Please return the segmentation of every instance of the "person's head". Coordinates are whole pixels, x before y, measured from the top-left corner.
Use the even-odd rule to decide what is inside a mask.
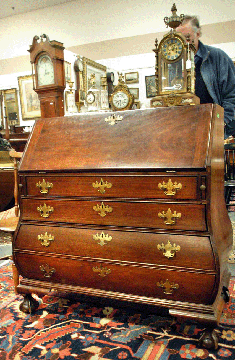
[[[195,16],[185,15],[183,20],[181,24],[176,29],[176,31],[181,33],[186,37],[188,34],[190,37],[190,43],[193,43],[197,51],[198,49],[198,44],[199,38],[201,35],[201,29],[198,18]]]

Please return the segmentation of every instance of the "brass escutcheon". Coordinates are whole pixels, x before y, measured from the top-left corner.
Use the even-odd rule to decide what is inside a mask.
[[[170,295],[172,294],[175,289],[176,291],[179,287],[179,285],[173,282],[171,284],[168,279],[164,282],[164,281],[157,282],[157,286],[161,288],[164,288],[163,293],[164,291],[164,294]]]
[[[159,211],[158,216],[160,218],[166,218],[166,220],[164,220],[164,223],[167,225],[171,225],[175,224],[176,220],[174,219],[181,218],[181,213],[176,213],[176,211],[174,211],[173,214],[170,208],[168,208],[167,212],[164,212],[164,210],[161,214]]]
[[[182,189],[182,184],[180,183],[174,182],[174,184],[170,178],[169,180],[166,184],[163,180],[163,184],[159,183],[158,186],[160,190],[167,190],[163,192],[165,193],[164,194],[168,196],[174,196],[176,193],[176,191]]]
[[[40,190],[40,193],[44,194],[48,193],[49,189],[53,187],[53,183],[46,182],[44,178],[42,182],[38,181],[40,182],[36,183],[36,188],[37,186]]]
[[[112,237],[107,234],[106,234],[102,231],[99,235],[98,233],[94,235],[93,234],[93,239],[100,242],[97,243],[101,246],[104,246],[108,242],[112,240]]]
[[[94,184],[93,182],[92,185],[95,189],[96,187],[100,193],[103,194],[105,193],[105,188],[111,188],[112,186],[112,184],[107,182],[106,180],[105,183],[101,177],[100,183],[99,181],[99,184],[97,180]]]
[[[103,202],[102,201],[101,205],[97,204],[96,206],[93,206],[93,210],[97,212],[98,212],[98,213],[101,217],[105,217],[107,215],[106,212],[109,213],[111,213],[113,209],[111,209],[113,208],[107,205],[105,206]]]
[[[168,241],[166,245],[165,246],[163,242],[160,246],[160,244],[157,245],[158,250],[163,251],[163,255],[169,259],[170,258],[174,257],[177,251],[180,251],[180,246],[175,244],[174,242],[173,246],[168,239]]]
[[[104,277],[111,273],[111,269],[109,269],[100,265],[99,267],[97,266],[92,268],[93,271],[97,273],[98,273],[99,276]]]
[[[49,268],[51,267],[47,264],[44,265],[42,265],[41,264],[40,269],[44,274],[44,277],[49,278],[57,271],[53,268]]]
[[[123,120],[123,116],[118,115],[114,114],[111,115],[107,118],[105,118],[105,121],[109,123],[109,125],[114,125],[118,122],[116,121],[121,121]]]
[[[41,216],[41,217],[48,218],[50,215],[54,210],[54,208],[49,206],[48,206],[44,203],[43,207],[41,204],[38,208],[37,206],[37,211],[39,211]]]
[[[52,234],[48,235],[48,234],[46,231],[45,234],[38,235],[38,240],[41,241],[41,245],[44,246],[48,247],[53,240],[54,242],[54,236],[50,235]]]

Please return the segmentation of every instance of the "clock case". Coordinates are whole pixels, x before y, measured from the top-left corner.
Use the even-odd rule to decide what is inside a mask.
[[[110,101],[111,107],[113,111],[121,111],[128,110],[132,109],[132,107],[134,103],[134,95],[130,93],[128,86],[125,84],[123,80],[119,78],[119,82],[118,83],[114,88],[114,90],[110,97]],[[116,107],[114,103],[113,104],[113,99],[116,93],[119,93],[117,92],[122,92],[126,94],[128,97],[128,103],[124,108],[120,108]]]
[[[30,55],[30,61],[32,65],[33,81],[34,90],[37,92],[40,101],[40,105],[41,113],[42,118],[49,118],[57,116],[64,116],[64,95],[65,83],[64,60],[64,48],[62,43],[54,40],[50,41],[47,35],[44,34],[39,37],[38,36],[34,36],[32,44],[29,49]],[[54,84],[42,85],[40,87],[38,80],[38,73],[37,66],[40,58],[45,55],[49,56],[52,62],[54,70]]]
[[[155,66],[156,88],[157,96],[150,100],[151,107],[160,107],[180,105],[193,105],[200,104],[200,99],[194,94],[195,90],[195,76],[194,55],[195,49],[193,45],[189,44],[185,36],[173,30],[164,36],[158,46],[158,41],[156,38],[154,53],[155,51],[156,62]],[[165,57],[163,48],[167,40],[173,41],[178,39],[181,43],[183,48],[181,54],[176,58],[172,60]],[[177,67],[182,70],[180,71],[182,87],[181,89],[177,88],[174,89],[171,83],[175,79],[170,76],[171,69],[175,69],[175,77],[180,76],[177,73]],[[191,67],[187,68],[187,60],[191,60]]]

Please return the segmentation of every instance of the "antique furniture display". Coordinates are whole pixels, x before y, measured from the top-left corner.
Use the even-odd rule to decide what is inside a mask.
[[[128,110],[132,109],[132,107],[134,103],[134,96],[135,95],[131,94],[130,90],[123,80],[123,76],[120,72],[119,75],[118,83],[114,88],[112,95],[111,93],[110,101],[111,107],[113,111],[119,111]]]
[[[170,32],[163,36],[163,37],[159,44],[157,38],[155,42],[155,49],[154,49],[156,60],[155,71],[156,91],[157,95],[152,99],[150,101],[151,106],[155,107],[183,105],[194,105],[200,103],[200,99],[195,95],[195,72],[194,57],[195,49],[194,45],[189,43],[189,38],[187,38],[182,34],[176,32],[176,29],[181,23],[184,18],[184,14],[179,16],[176,13],[177,9],[174,3],[171,10],[173,15],[164,18],[165,24],[171,28]]]
[[[157,108],[110,113],[77,115],[50,119],[40,119],[36,122],[19,168],[20,204],[20,222],[13,241],[13,259],[21,277],[17,291],[25,297],[20,307],[25,313],[37,309],[37,301],[30,295],[49,293],[64,296],[72,293],[153,305],[169,309],[169,314],[176,317],[201,321],[206,329],[200,340],[203,346],[217,346],[217,338],[214,329],[219,321],[224,304],[228,297],[228,287],[230,275],[227,268],[228,253],[232,244],[232,229],[224,201],[224,178],[223,109],[217,105],[206,104],[192,106]]]
[[[13,160],[10,156],[9,154],[9,150],[1,150],[0,148],[0,211],[3,211],[10,203],[14,197],[14,165]]]
[[[44,34],[39,37],[34,35],[32,46],[31,44],[29,51],[30,53],[30,61],[32,65],[34,80],[34,89],[37,93],[40,101],[41,116],[44,118],[49,118],[57,116],[64,116],[64,96],[65,82],[64,59],[64,48],[62,43],[54,40],[50,41],[47,35]]]

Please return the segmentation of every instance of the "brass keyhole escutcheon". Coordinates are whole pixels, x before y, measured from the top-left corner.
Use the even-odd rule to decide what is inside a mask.
[[[109,243],[112,239],[112,236],[110,236],[107,234],[106,234],[102,231],[100,234],[98,233],[94,235],[93,234],[93,239],[99,242],[97,243],[101,246],[103,246],[107,244],[108,241]]]
[[[164,289],[163,291],[165,293],[163,294],[170,295],[175,291],[173,290],[177,290],[179,287],[179,285],[173,282],[169,282],[168,278],[166,281],[163,281],[157,282],[157,286]]]
[[[106,268],[108,267],[104,267],[101,265],[99,266],[93,267],[92,270],[97,273],[98,273],[99,276],[104,277],[111,273],[111,269]]]
[[[158,250],[163,251],[163,255],[169,259],[174,257],[177,251],[180,251],[180,246],[175,244],[174,242],[173,246],[168,239],[168,241],[166,245],[165,246],[163,242],[160,246],[160,244],[157,245]]]
[[[43,272],[44,276],[44,277],[49,278],[53,277],[51,276],[57,271],[53,268],[52,268],[47,264],[43,265],[42,265],[39,267],[42,272]]]
[[[48,218],[50,215],[54,210],[54,208],[49,206],[47,206],[44,202],[44,205],[39,205],[41,206],[37,207],[37,211],[41,212],[40,213],[40,216],[46,218]]]
[[[104,205],[103,201],[100,206],[98,203],[96,206],[93,206],[93,210],[97,212],[98,212],[98,213],[101,217],[105,217],[107,214],[105,213],[111,213],[113,209],[111,209],[113,208],[107,205]]]
[[[165,195],[170,196],[174,196],[178,190],[182,189],[182,184],[180,183],[174,182],[174,184],[170,178],[169,180],[166,184],[163,180],[162,184],[160,183],[159,182],[158,186],[160,190],[165,190],[164,193]]]
[[[45,194],[49,192],[49,189],[53,187],[53,183],[46,182],[44,178],[42,182],[38,181],[40,182],[36,183],[36,188],[37,186],[40,190],[40,193]]]
[[[38,235],[38,239],[41,243],[42,246],[48,247],[51,243],[53,240],[54,242],[54,236],[50,235],[52,234],[48,235],[48,234],[46,231],[45,234]]]
[[[112,184],[107,182],[106,180],[105,183],[101,177],[100,183],[99,181],[99,184],[97,180],[94,184],[93,182],[92,185],[95,189],[96,187],[100,193],[103,194],[105,193],[105,188],[109,189],[110,188],[112,187]]]
[[[172,212],[170,208],[168,208],[167,212],[163,211],[158,213],[158,217],[161,218],[165,218],[164,223],[167,225],[171,225],[175,224],[177,218],[181,218],[181,213],[176,213],[176,211]]]
[[[109,125],[113,125],[112,126],[118,123],[117,122],[117,121],[121,121],[123,120],[123,116],[115,114],[110,115],[109,117],[105,118],[105,121],[109,123]]]

